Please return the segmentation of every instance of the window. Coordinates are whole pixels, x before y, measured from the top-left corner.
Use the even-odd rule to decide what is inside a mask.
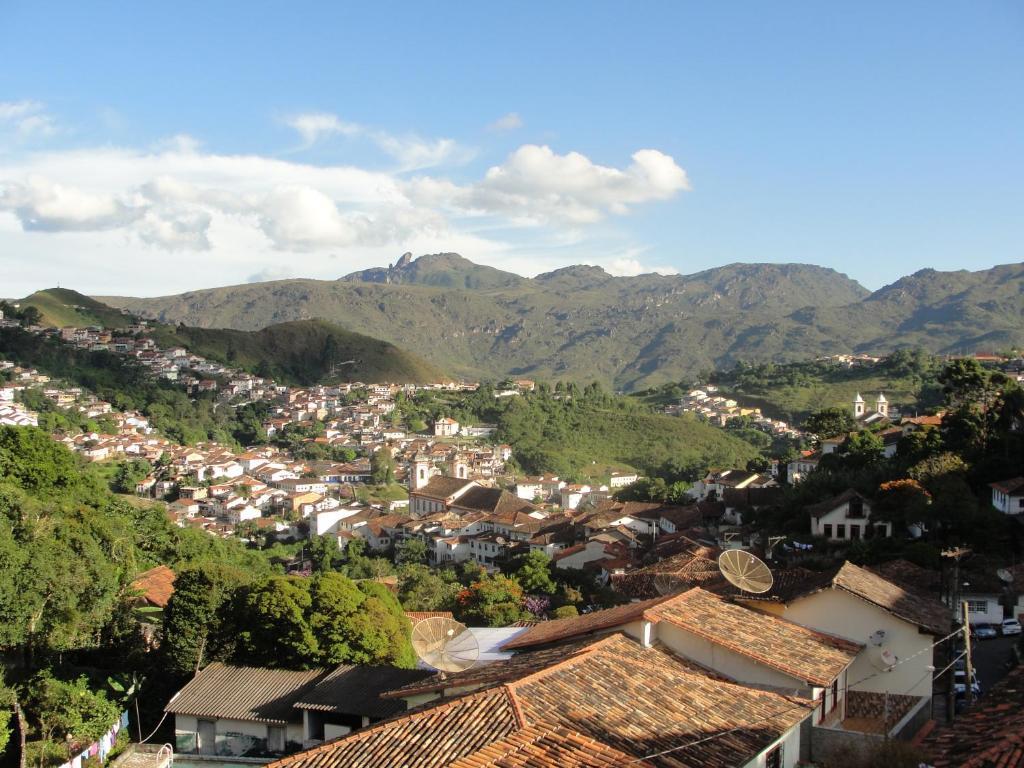
[[[827,538],[832,538],[832,524],[824,524],[822,527],[823,535]]]
[[[850,499],[848,510],[849,508],[848,516],[858,518],[863,516],[863,502],[861,498],[856,496]]]
[[[765,768],[782,768],[783,764],[783,744],[778,744],[766,753]]]
[[[842,539],[846,539],[846,528],[845,524],[836,524],[836,538]]]
[[[839,684],[839,680],[837,677],[833,682],[831,687],[832,697],[830,711],[834,710],[838,703]]]
[[[888,530],[886,524],[876,524],[875,529],[877,534],[885,538],[888,534]]]
[[[970,613],[987,613],[988,609],[988,600],[967,600],[969,614]]]
[[[859,539],[860,537],[861,530],[859,525],[851,524],[850,527],[850,539]]]

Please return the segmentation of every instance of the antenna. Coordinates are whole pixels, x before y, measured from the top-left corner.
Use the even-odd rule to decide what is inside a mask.
[[[467,670],[475,664],[479,657],[479,645],[476,637],[465,625],[452,619],[444,617],[431,617],[415,623],[412,632],[412,646],[418,657],[427,665],[441,672],[459,672]]]
[[[721,573],[731,584],[742,591],[757,594],[765,593],[770,590],[773,584],[773,576],[769,568],[761,559],[746,551],[737,549],[730,549],[723,552],[718,559],[718,565]]]
[[[1014,582],[1014,577],[1012,572],[1009,569],[1001,568],[996,571],[996,573],[999,579],[1003,582],[1008,584]]]
[[[882,629],[877,630],[869,636],[869,642],[875,646],[882,646],[887,640],[887,632]]]

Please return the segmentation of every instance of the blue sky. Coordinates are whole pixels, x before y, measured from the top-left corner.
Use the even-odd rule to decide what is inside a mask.
[[[152,4],[5,2],[0,8],[0,205],[0,294],[16,296],[57,283],[92,293],[156,294],[286,276],[330,278],[412,253],[454,250],[475,261],[529,274],[584,261],[623,275],[654,270],[688,273],[735,261],[808,262],[836,268],[873,289],[921,268],[975,269],[1022,260],[1024,141],[1024,7],[1015,2],[833,3],[448,3],[196,3]]]

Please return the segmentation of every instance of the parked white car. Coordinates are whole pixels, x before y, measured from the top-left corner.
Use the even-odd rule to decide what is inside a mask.
[[[1017,635],[1021,634],[1022,630],[1021,625],[1017,619],[1009,618],[1003,620],[1001,624],[1001,632],[1002,636]]]

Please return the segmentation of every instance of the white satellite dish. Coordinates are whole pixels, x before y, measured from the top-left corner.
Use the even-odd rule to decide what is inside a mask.
[[[769,568],[761,559],[747,551],[738,549],[730,549],[723,552],[718,559],[718,566],[723,576],[733,585],[742,591],[757,594],[765,593],[770,590],[773,584],[773,576]]]
[[[877,630],[869,636],[869,642],[875,646],[883,646],[887,640],[887,632],[882,629]]]
[[[660,595],[668,595],[680,591],[685,585],[684,581],[676,574],[668,573],[658,573],[654,575],[653,584],[655,591]]]
[[[1009,569],[1001,568],[996,571],[997,576],[1000,580],[1005,583],[1012,583],[1014,579],[1013,573]]]
[[[412,646],[418,657],[427,665],[441,672],[459,672],[467,670],[475,664],[479,657],[479,644],[476,637],[464,624],[445,617],[431,617],[415,623],[412,632]]]
[[[881,671],[889,671],[899,662],[896,656],[889,648],[881,648],[878,653],[874,655],[873,663]]]

